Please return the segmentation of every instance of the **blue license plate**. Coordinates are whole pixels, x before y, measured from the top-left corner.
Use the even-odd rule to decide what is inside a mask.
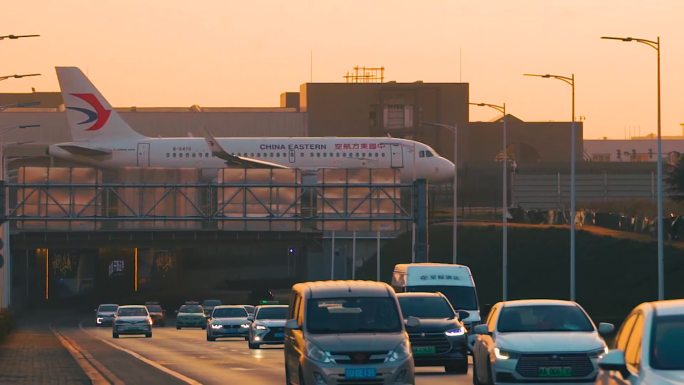
[[[376,378],[376,368],[345,368],[345,378],[357,379],[361,379]]]
[[[275,338],[282,338],[284,337],[284,333],[280,332],[279,333],[275,333]]]

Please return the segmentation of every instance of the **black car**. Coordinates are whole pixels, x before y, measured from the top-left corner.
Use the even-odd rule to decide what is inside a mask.
[[[417,326],[408,324],[406,328],[410,339],[415,366],[445,366],[445,372],[466,374],[468,370],[468,346],[466,329],[446,297],[440,293],[429,293],[414,292],[397,294],[402,313],[405,320],[411,317],[419,318],[420,322]]]

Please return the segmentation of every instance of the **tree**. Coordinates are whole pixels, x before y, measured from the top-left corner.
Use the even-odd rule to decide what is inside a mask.
[[[684,156],[680,156],[680,157],[676,164],[670,167],[670,170],[666,173],[665,181],[668,185],[668,190],[671,195],[668,197],[671,199],[679,202],[684,201]]]

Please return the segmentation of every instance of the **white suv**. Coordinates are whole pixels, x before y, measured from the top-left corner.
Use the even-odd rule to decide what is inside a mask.
[[[599,360],[599,374],[595,383],[605,385],[661,385],[680,384],[684,383],[684,300],[669,300],[644,303],[638,306],[627,316],[616,337],[613,349]]]

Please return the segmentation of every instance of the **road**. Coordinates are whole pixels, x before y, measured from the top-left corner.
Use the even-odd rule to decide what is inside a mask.
[[[188,329],[176,330],[172,320],[167,327],[154,327],[152,339],[135,336],[124,336],[113,340],[110,327],[94,327],[92,319],[70,319],[55,323],[58,332],[77,347],[110,384],[221,384],[284,385],[283,354],[282,345],[267,346],[257,350],[250,350],[244,340],[232,339],[210,342],[206,341],[206,331],[199,329]],[[443,384],[456,385],[473,383],[471,375],[446,375],[441,367],[417,368],[416,385],[432,385]]]

